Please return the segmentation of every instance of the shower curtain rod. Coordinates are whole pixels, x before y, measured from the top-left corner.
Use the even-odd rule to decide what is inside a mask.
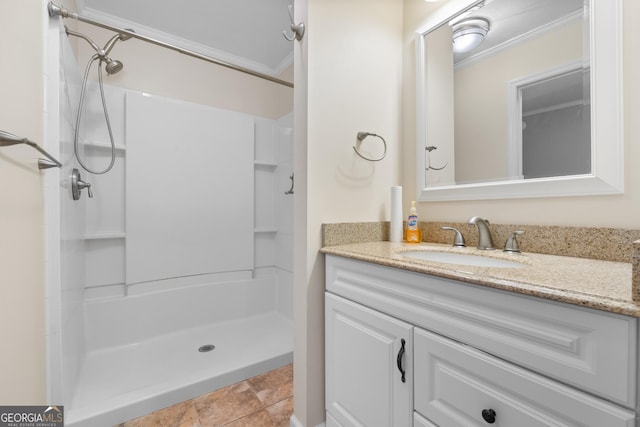
[[[293,83],[226,62],[186,49],[145,36],[138,34],[133,31],[125,29],[121,29],[87,18],[81,16],[76,13],[70,12],[65,8],[57,5],[52,2],[48,2],[48,12],[51,17],[57,16],[74,19],[85,23],[130,36],[136,39],[179,52],[183,54],[241,72],[282,85],[293,88]]]

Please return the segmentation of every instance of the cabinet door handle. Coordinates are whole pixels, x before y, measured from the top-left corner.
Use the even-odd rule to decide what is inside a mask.
[[[489,424],[491,424],[495,423],[496,417],[496,412],[492,409],[484,409],[481,414],[482,414],[483,419]]]
[[[405,339],[401,339],[401,348],[398,353],[397,358],[397,366],[401,374],[401,380],[404,384],[406,381],[405,375],[406,373],[402,366],[402,361],[405,351]]]

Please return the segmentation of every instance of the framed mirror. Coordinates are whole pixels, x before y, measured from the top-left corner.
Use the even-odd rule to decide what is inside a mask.
[[[417,199],[423,201],[487,199],[612,194],[623,193],[622,61],[621,0],[450,0],[429,17],[427,22],[416,31],[417,93]]]

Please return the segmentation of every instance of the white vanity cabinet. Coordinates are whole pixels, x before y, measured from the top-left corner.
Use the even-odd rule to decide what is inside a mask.
[[[507,427],[552,426],[639,427],[636,415],[638,408],[638,334],[636,318],[543,299],[326,254],[326,402],[328,426],[465,427],[493,425]],[[405,382],[412,388],[405,391],[394,382],[399,374],[396,359],[401,336],[405,336]],[[399,395],[410,400],[395,407]]]
[[[413,378],[412,371],[412,339],[413,327],[406,323],[327,292],[325,300],[326,348],[326,385],[327,427],[347,427],[351,426],[370,427],[411,426]]]

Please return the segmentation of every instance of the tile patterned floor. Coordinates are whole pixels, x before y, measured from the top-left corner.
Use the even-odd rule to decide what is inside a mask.
[[[288,427],[293,410],[293,367],[291,364],[196,398],[164,409],[119,425],[114,427],[276,427]]]

